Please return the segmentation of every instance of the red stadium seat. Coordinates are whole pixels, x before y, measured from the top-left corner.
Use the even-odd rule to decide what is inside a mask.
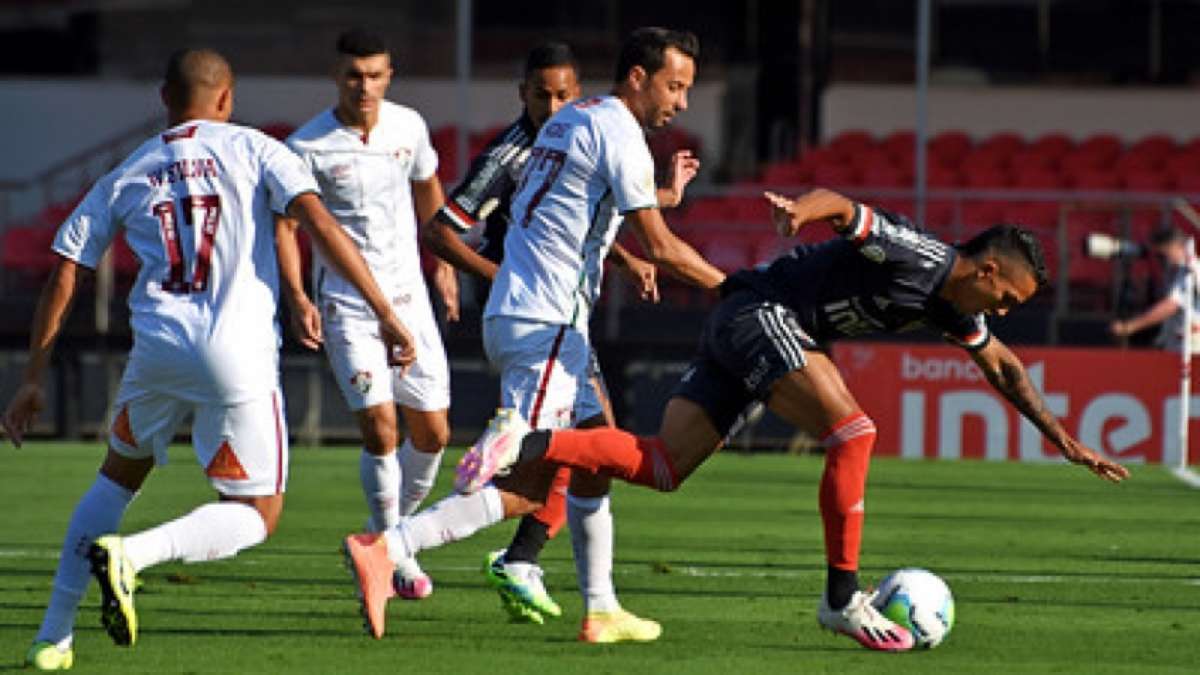
[[[1131,145],[1126,152],[1126,154],[1157,157],[1163,159],[1175,153],[1178,145],[1173,138],[1165,134],[1154,134],[1140,139]]]
[[[729,211],[732,222],[740,226],[745,225],[768,225],[771,221],[770,208],[768,202],[761,196],[738,196],[725,198],[726,207]]]
[[[887,135],[881,140],[880,145],[889,155],[900,158],[913,156],[915,148],[915,133],[910,130],[898,130]]]
[[[761,178],[761,183],[767,186],[784,187],[795,187],[810,184],[812,179],[812,169],[799,162],[779,162],[770,164],[764,168]]]
[[[1121,179],[1116,171],[1103,169],[1083,169],[1071,175],[1071,183],[1076,189],[1091,190],[1117,190],[1121,188]]]
[[[728,203],[724,199],[717,197],[703,197],[691,201],[674,217],[668,221],[674,223],[679,222],[693,227],[700,226],[721,225],[732,222],[734,214]]]
[[[947,130],[937,134],[929,141],[928,148],[930,157],[935,158],[938,162],[946,166],[957,166],[972,147],[972,141],[968,134],[959,130]]]
[[[883,150],[876,148],[866,149],[844,157],[844,161],[854,167],[858,172],[862,173],[869,167],[892,166],[893,162],[892,156]]]
[[[1122,152],[1123,146],[1122,142],[1115,134],[1107,133],[1097,133],[1089,136],[1079,143],[1077,147],[1077,152],[1088,154],[1094,153],[1105,157],[1110,161],[1114,161],[1118,155]]]
[[[874,138],[868,131],[854,129],[840,132],[828,141],[824,147],[841,154],[853,154],[877,146]]]
[[[689,241],[709,262],[727,273],[752,266],[754,251],[751,238],[744,231],[712,228],[704,228],[689,234]]]
[[[1011,156],[999,151],[982,148],[976,148],[967,154],[963,159],[959,167],[960,171],[965,174],[979,170],[988,170],[1006,167]]]
[[[998,153],[1003,156],[1010,156],[1025,148],[1026,144],[1022,136],[1014,132],[998,132],[984,139],[979,144],[976,149],[980,151]]]
[[[1013,177],[1009,171],[1001,167],[977,166],[963,172],[964,185],[971,188],[990,189],[1006,188],[1012,185]]]
[[[1057,190],[1065,188],[1068,182],[1062,174],[1050,168],[1040,167],[1014,167],[1012,188],[1028,190]]]
[[[58,256],[50,248],[57,231],[56,227],[26,226],[16,226],[6,229],[0,242],[0,265],[6,270],[14,272],[36,285],[46,278],[57,262]]]
[[[1029,146],[1030,150],[1051,155],[1051,156],[1060,157],[1075,149],[1075,143],[1070,137],[1063,133],[1059,132],[1051,132],[1043,135],[1034,140]]]
[[[1005,205],[1002,210],[1002,217],[1004,221],[1015,223],[1031,229],[1043,232],[1052,230],[1057,226],[1059,219],[1059,205],[1055,202],[1037,201],[1033,202],[1012,202]]]
[[[907,188],[912,187],[912,176],[903,170],[888,164],[883,165],[873,165],[865,167],[862,172],[862,183],[863,187],[880,188]]]
[[[818,165],[813,171],[813,181],[815,185],[825,187],[836,187],[857,186],[861,184],[861,175],[850,165],[845,163],[837,162]]]
[[[1174,186],[1174,181],[1171,176],[1164,171],[1134,167],[1119,173],[1122,187],[1128,190],[1142,192],[1165,192],[1171,190]]]
[[[991,226],[1004,220],[1004,210],[1009,202],[986,200],[971,200],[963,203],[962,210],[962,223],[969,228],[982,228]]]
[[[1112,167],[1117,155],[1111,155],[1100,152],[1078,149],[1063,156],[1060,161],[1060,169],[1069,176],[1082,172],[1106,169]]]
[[[929,187],[934,188],[953,188],[961,186],[963,181],[961,173],[955,169],[934,164],[931,163],[927,168],[926,178]]]
[[[1029,169],[1057,169],[1059,156],[1046,151],[1027,148],[1010,155],[1009,165],[1016,171],[1021,171]]]

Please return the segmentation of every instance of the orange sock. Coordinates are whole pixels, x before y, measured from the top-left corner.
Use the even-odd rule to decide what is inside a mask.
[[[673,463],[666,452],[664,444],[658,437],[638,437],[628,432],[613,427],[583,430],[559,430],[552,434],[546,451],[543,456],[545,460],[598,473],[603,472],[628,482],[670,492],[678,487],[678,477]]]
[[[571,469],[566,466],[560,466],[555,475],[549,492],[542,507],[531,515],[547,527],[548,538],[553,538],[561,529],[566,522],[566,496],[569,485]]]
[[[822,440],[825,450],[825,466],[819,493],[820,509],[823,522],[827,561],[830,566],[849,571],[857,571],[864,516],[864,495],[870,456],[876,437],[876,429],[871,419],[861,412],[857,412],[836,423],[833,428]]]

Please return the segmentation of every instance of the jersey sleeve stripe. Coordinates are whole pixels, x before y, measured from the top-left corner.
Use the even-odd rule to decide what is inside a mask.
[[[464,210],[453,201],[447,201],[441,209],[442,214],[447,217],[456,228],[464,232],[471,229],[477,222]]]
[[[858,204],[857,211],[855,219],[848,233],[848,237],[856,244],[862,244],[871,233],[873,229],[875,217],[873,209],[866,205]]]

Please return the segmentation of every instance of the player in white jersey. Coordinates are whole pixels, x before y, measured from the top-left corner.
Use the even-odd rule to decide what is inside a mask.
[[[651,261],[684,280],[705,288],[715,288],[725,276],[667,228],[658,209],[653,164],[643,130],[661,127],[687,106],[687,92],[693,82],[698,45],[694,35],[658,28],[637,29],[622,48],[613,96],[584,99],[566,106],[542,127],[514,198],[503,263],[497,272],[485,313],[484,345],[492,362],[501,368],[502,406],[518,410],[505,424],[526,425],[532,419],[542,426],[595,426],[603,423],[600,407],[587,381],[589,345],[586,323],[601,288],[602,262],[623,221],[631,227]],[[515,475],[477,492],[451,496],[379,536],[354,534],[347,539],[368,620],[381,636],[387,595],[384,573],[393,562],[470,534],[499,520],[536,510],[552,476],[552,472]],[[661,631],[658,624],[634,616],[619,607],[612,583],[612,521],[608,506],[608,478],[575,471],[571,479],[568,518],[585,608],[581,641],[655,640]]]
[[[504,254],[504,242],[511,214],[510,205],[540,127],[564,106],[580,97],[578,65],[569,45],[551,41],[535,47],[527,56],[523,78],[518,89],[523,108],[521,116],[494,138],[472,164],[435,219],[423,225],[422,238],[441,257],[484,280],[489,288]],[[542,508],[522,518],[508,547],[488,554],[483,570],[486,580],[498,590],[504,608],[514,620],[538,623],[561,615],[561,609],[545,589],[539,558],[542,549],[567,521],[566,499],[571,471],[558,471]],[[658,301],[656,268],[614,243],[607,260],[625,273],[645,300]],[[670,187],[664,189],[660,204],[675,205],[698,168],[698,160],[687,150],[673,156]],[[616,426],[603,379],[593,351],[590,383],[604,411],[606,424]],[[474,251],[459,236],[475,234],[473,227],[482,220],[482,244]],[[532,415],[529,420],[534,427],[557,427],[561,422],[544,415]]]
[[[361,296],[320,254],[314,255],[313,276],[318,310],[305,298],[294,237],[281,236],[281,256],[285,293],[310,347],[324,338],[325,350],[343,397],[355,414],[364,444],[359,460],[360,479],[369,514],[367,529],[381,532],[416,510],[432,487],[450,431],[447,414],[450,398],[449,367],[421,269],[414,211],[427,220],[443,205],[442,189],[435,174],[437,159],[424,121],[415,110],[384,100],[392,72],[388,47],[381,36],[357,28],[341,34],[337,43],[337,103],[302,126],[286,142],[314,172],[327,204],[366,259],[376,279],[414,336],[420,357],[404,374],[390,366],[372,316]],[[418,566],[395,570],[395,591],[405,599],[425,598],[432,592],[432,581]],[[457,313],[457,288],[453,267],[439,261],[440,290],[452,318]],[[399,450],[396,408],[399,403],[408,433]]]
[[[101,585],[101,621],[117,645],[134,645],[138,626],[132,598],[136,572],[170,559],[194,562],[225,558],[265,540],[274,529],[283,505],[288,453],[278,372],[278,331],[275,321],[278,285],[272,212],[285,212],[303,223],[324,253],[364,294],[396,362],[410,363],[415,355],[411,341],[361,257],[320,202],[311,173],[285,146],[257,131],[227,123],[233,108],[233,76],[225,59],[211,50],[184,50],[170,57],[162,92],[171,128],[147,140],[118,167],[98,181],[60,228],[52,247],[60,257],[39,303],[32,330],[29,360],[21,385],[2,416],[3,429],[17,447],[44,403],[43,374],[84,270],[95,268],[114,237],[122,231],[141,264],[129,298],[134,345],[117,394],[107,454],[95,481],[77,505],[65,537],[49,605],[26,662],[43,671],[72,667],[74,618],[87,587],[89,566]],[[124,538],[114,534],[126,508],[155,464],[163,462],[176,428],[190,413],[194,452],[220,499],[162,525]]]

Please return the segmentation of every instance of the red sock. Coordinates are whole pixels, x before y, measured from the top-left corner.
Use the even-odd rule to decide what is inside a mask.
[[[656,437],[638,437],[628,432],[613,428],[600,428],[584,430],[560,430],[553,433],[544,456],[545,460],[598,473],[603,472],[628,482],[670,492],[678,487],[678,477],[673,463],[669,457],[661,440]]]
[[[820,487],[819,500],[824,529],[826,554],[828,565],[847,571],[857,571],[864,515],[864,503],[865,487],[871,452],[876,438],[876,429],[871,419],[861,412],[857,412],[838,422],[822,440],[825,450],[825,467]]]
[[[566,466],[560,466],[555,474],[551,487],[543,506],[531,515],[547,527],[548,538],[553,538],[561,529],[566,521],[566,496],[570,480],[571,468]]]

